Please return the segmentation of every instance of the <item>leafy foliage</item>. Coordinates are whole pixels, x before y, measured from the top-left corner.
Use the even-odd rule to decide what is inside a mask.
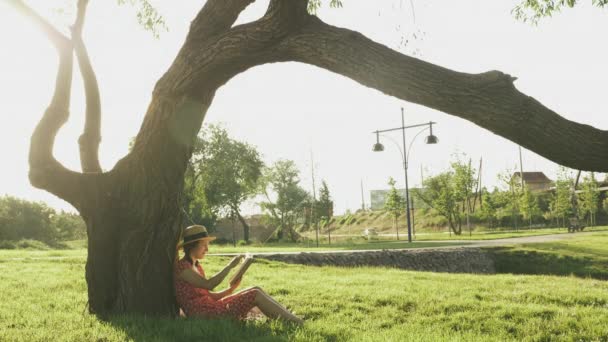
[[[555,192],[551,201],[551,208],[552,212],[556,218],[561,218],[564,226],[565,224],[565,218],[573,214],[572,197],[573,182],[566,168],[560,167],[555,185]]]
[[[595,216],[599,209],[599,189],[598,183],[593,172],[589,175],[585,176],[584,180],[582,184],[582,193],[578,196],[577,201],[578,199],[579,216],[584,217],[588,215],[591,224],[593,225],[595,220]]]
[[[486,221],[487,227],[493,227],[495,221],[497,217],[498,206],[497,206],[495,198],[498,191],[497,189],[494,190],[494,194],[492,194],[484,187],[481,191],[481,202],[479,214],[479,218],[484,221]]]
[[[462,234],[462,219],[473,212],[473,195],[477,185],[476,172],[471,166],[471,162],[464,163],[459,155],[455,159],[451,164],[451,169],[447,171],[426,179],[424,183],[425,187],[424,192],[418,190],[417,196],[447,219],[451,231],[458,235]]]
[[[278,160],[270,167],[265,169],[261,189],[267,200],[260,203],[260,205],[265,214],[265,219],[269,224],[277,227],[277,238],[282,240],[285,236],[285,230],[293,233],[293,229],[298,219],[303,217],[305,208],[309,206],[311,199],[307,191],[300,187],[299,171],[293,161],[289,160]],[[291,240],[295,239],[295,235],[291,234],[287,237]]]
[[[322,4],[322,0],[309,0],[308,5],[308,12],[312,14],[316,14],[318,10],[321,6]],[[330,0],[329,5],[333,8],[341,8],[343,5],[342,0]]]
[[[531,227],[533,218],[539,216],[541,213],[539,207],[537,195],[532,192],[526,184],[521,194],[519,200],[520,211],[522,214],[524,219],[528,220],[530,223],[530,229]]]
[[[213,226],[218,215],[226,215],[231,214],[240,215],[240,207],[243,202],[257,194],[258,188],[258,182],[261,178],[264,164],[259,153],[256,148],[246,143],[231,139],[226,130],[219,125],[210,125],[205,127],[195,144],[194,151],[187,169],[185,180],[184,203],[193,221]]]
[[[404,198],[399,194],[395,186],[396,182],[391,176],[388,182],[389,188],[390,186],[389,192],[386,198],[386,201],[384,206],[384,210],[389,213],[393,218],[393,226],[395,227],[397,234],[397,238],[399,237],[398,228],[398,224],[397,220],[400,214],[404,211],[406,206],[406,202]]]
[[[578,4],[581,1],[575,0],[524,0],[511,11],[517,19],[525,22],[529,22],[533,24],[538,24],[539,20],[546,17],[550,17],[560,12],[565,7],[571,8]],[[593,6],[602,7],[608,5],[608,0],[592,0],[591,2]]]
[[[129,4],[137,10],[137,20],[140,25],[145,29],[151,32],[157,39],[159,36],[161,31],[166,31],[168,30],[167,26],[163,17],[151,3],[149,0],[117,0],[118,4],[122,5]]]
[[[435,176],[425,179],[424,184],[424,192],[417,191],[417,196],[447,219],[451,231],[458,235],[462,234],[462,216],[460,211],[458,198],[454,186],[454,175],[452,171],[446,171]]]
[[[61,240],[67,240],[82,239],[86,237],[86,228],[82,220],[79,215],[70,213],[62,212],[57,213],[55,210],[40,202],[32,202],[8,196],[0,198],[0,241],[5,240],[11,241],[26,240],[36,240],[51,244]]]

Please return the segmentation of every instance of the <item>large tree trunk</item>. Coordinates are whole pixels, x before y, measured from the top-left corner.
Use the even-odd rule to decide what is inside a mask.
[[[307,12],[307,0],[272,0],[266,14],[257,21],[233,27],[236,18],[253,0],[208,0],[191,24],[188,36],[173,64],[158,82],[132,151],[109,172],[100,172],[96,151],[99,141],[99,115],[88,111],[99,101],[88,93],[97,89],[87,85],[87,126],[81,142],[81,158],[84,174],[68,170],[52,157],[54,139],[59,129],[67,119],[71,81],[71,53],[66,53],[66,40],[39,17],[33,16],[62,53],[56,91],[51,105],[34,132],[30,152],[30,178],[33,185],[63,198],[79,210],[87,225],[89,240],[86,274],[89,296],[90,311],[99,314],[134,312],[176,315],[177,309],[174,297],[172,273],[176,246],[182,227],[179,205],[186,167],[192,152],[192,145],[217,89],[236,75],[256,65],[285,61],[297,61],[321,67],[398,98],[440,110],[471,121],[563,165],[588,170],[608,172],[608,132],[564,119],[532,98],[518,92],[513,84],[514,78],[496,71],[475,75],[452,71],[399,53],[368,39],[359,33],[327,25]],[[460,234],[461,228],[450,223],[455,234]],[[93,71],[84,64],[83,74]]]

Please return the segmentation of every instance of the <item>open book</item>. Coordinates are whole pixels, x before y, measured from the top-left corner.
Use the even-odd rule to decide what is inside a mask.
[[[240,279],[242,278],[242,277],[254,260],[253,256],[248,253],[245,256],[245,257],[241,263],[239,268],[229,281],[230,285],[232,285]]]

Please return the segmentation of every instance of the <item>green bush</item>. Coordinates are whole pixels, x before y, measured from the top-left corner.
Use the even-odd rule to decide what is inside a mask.
[[[15,249],[17,248],[14,241],[1,240],[0,243],[0,249]]]
[[[50,248],[48,245],[43,242],[37,240],[27,239],[23,239],[16,242],[16,247],[20,249],[26,249],[45,250],[49,250]]]

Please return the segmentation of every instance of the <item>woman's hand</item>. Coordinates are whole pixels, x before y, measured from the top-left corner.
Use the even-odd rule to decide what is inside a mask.
[[[239,278],[234,281],[235,282],[230,283],[230,285],[229,289],[231,293],[240,285],[242,278]]]
[[[237,255],[231,260],[228,266],[229,268],[233,268],[237,266],[240,263],[244,256],[242,255]]]

